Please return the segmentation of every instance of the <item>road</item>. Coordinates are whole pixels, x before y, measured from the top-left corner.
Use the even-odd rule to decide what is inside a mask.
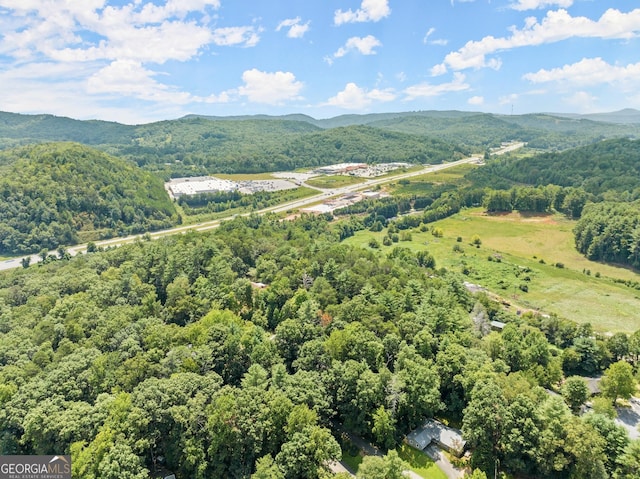
[[[319,194],[313,196],[260,210],[255,212],[242,214],[243,217],[253,214],[279,213],[294,210],[335,197],[361,190],[369,189],[375,186],[439,171],[460,165],[479,161],[480,157],[474,156],[453,162],[431,165],[416,171],[366,180],[365,182],[329,190],[320,190]],[[148,234],[152,239],[178,234],[184,234],[190,231],[205,231],[217,228],[224,221],[231,219],[237,215],[230,215],[228,217],[195,225],[181,226],[169,229],[152,232]],[[95,246],[103,248],[117,246],[134,242],[141,239],[143,235],[137,234],[129,236],[113,238],[95,242]],[[22,267],[23,256],[2,261],[0,265],[0,271]],[[87,243],[66,248],[70,256],[86,252]],[[30,255],[30,264],[38,263],[42,258],[38,255]],[[55,250],[49,253],[56,255]]]

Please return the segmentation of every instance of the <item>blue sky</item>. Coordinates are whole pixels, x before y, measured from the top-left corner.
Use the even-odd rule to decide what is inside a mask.
[[[640,106],[640,2],[634,0],[91,0],[0,0],[0,110],[23,113],[48,113],[82,119],[98,119],[135,123],[177,118],[186,114],[227,115],[304,113],[320,119],[348,113],[457,109],[500,113],[559,112],[600,112]]]

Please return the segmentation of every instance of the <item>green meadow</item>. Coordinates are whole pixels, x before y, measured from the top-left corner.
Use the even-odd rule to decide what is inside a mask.
[[[515,213],[504,215],[489,216],[480,208],[473,208],[429,225],[429,231],[411,230],[411,241],[401,241],[390,246],[381,245],[387,230],[377,233],[362,231],[345,241],[367,248],[371,238],[377,239],[380,245],[380,254],[385,254],[394,247],[401,246],[416,250],[427,250],[435,257],[437,266],[462,273],[469,282],[480,285],[511,304],[513,309],[539,311],[546,314],[553,313],[580,323],[590,322],[597,330],[633,332],[640,329],[640,291],[613,280],[640,280],[638,274],[626,268],[586,260],[574,247],[572,229],[575,223],[559,215],[546,215],[532,216]],[[442,237],[437,237],[432,234],[433,228],[441,229]],[[472,244],[474,237],[480,238],[480,246]]]
[[[365,179],[360,177],[343,175],[334,175],[330,176],[321,176],[308,179],[305,183],[310,186],[323,189],[338,188],[355,184],[364,183]]]

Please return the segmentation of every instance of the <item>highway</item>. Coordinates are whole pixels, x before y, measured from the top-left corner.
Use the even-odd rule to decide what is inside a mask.
[[[476,162],[481,158],[475,156],[452,162],[428,166],[417,171],[378,178],[369,179],[364,182],[329,190],[319,190],[319,194],[313,196],[260,210],[249,213],[245,213],[240,216],[248,216],[252,214],[280,213],[292,210],[297,210],[303,207],[352,192],[369,189],[375,186],[413,177],[435,172],[463,164]],[[180,226],[169,229],[152,232],[148,234],[153,240],[166,236],[186,233],[190,231],[206,231],[216,228],[224,221],[229,220],[239,215],[233,214],[228,217],[195,225]],[[114,238],[94,242],[96,246],[101,248],[112,247],[134,242],[142,238],[141,234],[131,235],[131,236]],[[0,262],[0,271],[22,267],[23,256]],[[72,256],[86,252],[87,244],[70,246],[66,250]],[[30,256],[30,264],[32,265],[43,260],[38,254]],[[56,251],[51,251],[50,254],[57,255]]]

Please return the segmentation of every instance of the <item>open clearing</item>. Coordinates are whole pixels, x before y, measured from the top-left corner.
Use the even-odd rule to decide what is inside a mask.
[[[338,188],[355,184],[364,183],[365,179],[358,177],[353,176],[337,175],[332,176],[321,176],[310,179],[306,181],[306,184],[313,187],[325,189]]]
[[[613,281],[613,279],[639,281],[639,276],[630,269],[589,261],[575,250],[572,231],[575,222],[558,215],[529,216],[516,213],[488,217],[481,208],[473,208],[429,225],[430,231],[434,226],[443,230],[443,237],[437,239],[429,232],[412,231],[412,241],[396,243],[389,247],[381,246],[380,253],[385,254],[396,245],[418,250],[427,250],[435,257],[437,266],[464,273],[468,281],[482,286],[524,310],[538,310],[543,313],[553,313],[580,323],[590,322],[597,330],[633,332],[640,329],[640,291]],[[367,248],[369,239],[375,237],[381,245],[386,229],[379,233],[363,231],[345,241]],[[478,249],[469,243],[474,235],[478,235],[482,243]],[[453,252],[456,244],[463,252]],[[563,268],[555,267],[556,263],[562,263]]]

